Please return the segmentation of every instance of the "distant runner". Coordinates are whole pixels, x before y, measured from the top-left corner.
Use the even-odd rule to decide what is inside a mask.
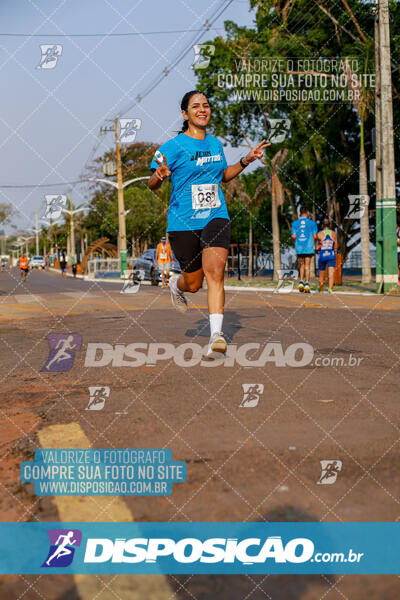
[[[184,119],[182,130],[157,150],[151,164],[152,175],[148,183],[150,190],[157,190],[166,178],[171,177],[172,189],[168,213],[168,224],[169,240],[174,254],[182,269],[182,275],[172,276],[169,283],[172,303],[181,312],[188,310],[185,292],[194,293],[200,289],[205,275],[207,282],[207,290],[210,330],[211,334],[207,354],[210,359],[226,353],[227,343],[222,331],[225,296],[224,289],[224,271],[230,245],[230,220],[220,183],[230,181],[238,175],[252,162],[263,157],[264,150],[269,144],[263,140],[232,166],[228,166],[221,141],[205,132],[212,113],[206,96],[195,89],[185,94],[181,102],[181,108]]]
[[[301,292],[310,293],[310,287],[309,283],[310,275],[310,268],[311,260],[314,255],[314,244],[316,239],[318,230],[316,222],[310,219],[308,209],[303,205],[300,209],[300,218],[293,222],[291,230],[292,238],[295,243],[295,248],[297,256],[300,262],[300,272],[299,291]]]
[[[162,237],[160,242],[157,246],[156,254],[155,259],[156,265],[161,272],[162,276],[162,287],[168,287],[167,283],[169,279],[170,269],[170,265],[172,261],[171,248],[165,237]]]
[[[322,294],[324,287],[325,268],[328,267],[328,292],[332,294],[334,282],[334,273],[336,262],[337,237],[335,232],[330,227],[330,221],[328,218],[324,218],[322,229],[317,236],[318,265],[319,273],[319,290]]]
[[[19,265],[21,273],[21,281],[25,282],[29,271],[29,262],[26,256],[22,253],[20,256],[19,261]]]

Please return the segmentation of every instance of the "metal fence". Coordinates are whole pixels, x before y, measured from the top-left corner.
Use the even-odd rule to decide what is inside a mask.
[[[94,277],[99,273],[119,273],[120,269],[120,263],[118,258],[95,258],[88,261],[87,265],[89,277]],[[257,258],[253,254],[253,272],[268,271],[273,271],[274,267],[273,254],[261,252],[259,252]],[[358,270],[362,268],[362,256],[361,251],[352,251],[348,256],[342,268]],[[295,254],[287,253],[281,256],[281,269],[290,269],[294,268],[296,261]],[[233,258],[229,254],[228,259],[227,270],[231,273],[237,272],[238,266],[238,257],[236,252]],[[247,271],[248,266],[246,252],[240,253],[240,269],[243,274]],[[376,264],[376,253],[373,249],[370,253],[371,268],[375,268]],[[128,256],[128,266],[132,266],[135,259]]]
[[[89,277],[95,277],[99,273],[120,273],[120,262],[118,258],[95,258],[88,260],[87,264],[88,274]],[[128,266],[132,266],[134,260],[132,257],[128,257],[127,262],[128,262]]]
[[[343,268],[350,269],[358,269],[358,270],[362,268],[362,255],[361,251],[355,251],[353,250],[347,257],[343,265]],[[376,268],[376,250],[370,250],[370,256],[371,268]]]

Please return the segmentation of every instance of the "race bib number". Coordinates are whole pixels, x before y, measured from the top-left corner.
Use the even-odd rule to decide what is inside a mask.
[[[197,185],[192,185],[192,209],[194,210],[216,208],[221,206],[218,191],[218,184],[201,184]]]
[[[161,259],[164,260],[167,258],[167,254],[165,253],[161,253],[160,256]]]

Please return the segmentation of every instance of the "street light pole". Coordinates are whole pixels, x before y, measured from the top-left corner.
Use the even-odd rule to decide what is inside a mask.
[[[125,272],[122,266],[121,243],[122,237],[120,236],[121,228],[121,224],[123,221],[123,226],[125,245],[125,270],[127,270],[127,261],[126,240],[125,217],[129,211],[125,211],[124,208],[123,189],[129,185],[138,181],[148,180],[150,176],[137,177],[129,180],[124,183],[122,181],[122,172],[121,177],[117,182],[101,178],[89,178],[89,181],[96,181],[110,185],[118,190],[118,204],[119,226],[118,248],[120,252],[120,271],[121,277],[125,278]],[[122,194],[122,203],[120,204],[120,197]],[[122,216],[120,211],[121,204],[122,206]]]
[[[74,215],[81,211],[87,207],[79,207],[73,211],[72,205],[72,201],[70,204],[71,208],[70,210],[64,208],[62,211],[70,216],[70,237],[71,259],[71,266],[75,261],[75,257],[76,259],[75,252],[76,248],[75,247],[75,240],[74,219]]]

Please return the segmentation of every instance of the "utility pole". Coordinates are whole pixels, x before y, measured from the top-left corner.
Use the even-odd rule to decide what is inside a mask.
[[[375,21],[376,96],[376,234],[377,256],[376,281],[378,292],[389,292],[398,282],[396,223],[396,203],[393,118],[392,100],[391,65],[390,42],[389,11],[388,0],[376,0]]]
[[[115,125],[116,148],[117,168],[118,201],[119,240],[120,271],[121,278],[125,278],[128,269],[127,256],[126,228],[124,200],[121,159],[118,123],[118,118],[115,118]]]
[[[123,191],[126,186],[137,181],[148,179],[150,177],[137,177],[123,183],[119,133],[118,122],[118,118],[114,118],[114,127],[107,128],[103,127],[100,131],[101,135],[114,130],[116,142],[116,156],[117,178],[117,182],[101,178],[89,178],[93,181],[98,181],[112,186],[117,189],[118,199],[118,221],[119,225],[118,238],[118,252],[120,260],[120,277],[126,279],[128,269],[127,256],[126,223],[125,217],[127,213],[126,213],[124,205],[124,193]]]

